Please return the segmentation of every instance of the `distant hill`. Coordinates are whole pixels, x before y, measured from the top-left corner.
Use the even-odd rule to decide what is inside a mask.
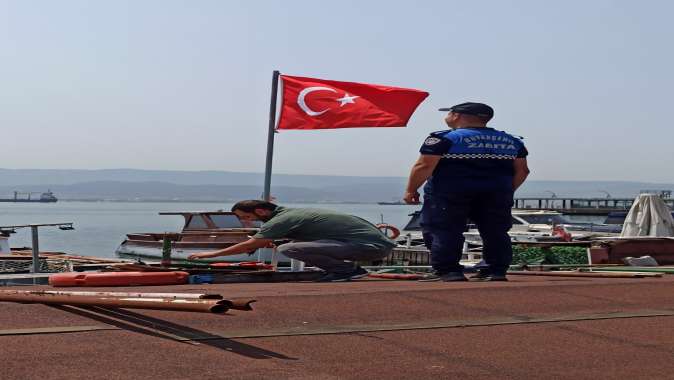
[[[51,189],[60,200],[135,200],[158,201],[230,201],[259,198],[262,194],[263,174],[213,171],[162,171],[125,169],[103,170],[22,170],[0,169],[0,196],[10,197],[13,191],[31,191],[40,192]],[[351,202],[368,203],[400,199],[406,183],[406,177],[359,177],[275,174],[272,181],[272,193],[280,202]],[[553,192],[559,197],[605,197],[607,192],[614,197],[631,197],[646,189],[674,189],[674,184],[664,184],[622,181],[527,181],[517,196],[551,196]]]
[[[264,179],[263,173],[255,173],[216,171],[170,171],[125,169],[85,170],[20,169],[0,169],[0,185],[70,185],[79,183],[108,181],[121,182],[154,182],[171,183],[181,185],[199,185],[203,184],[235,186],[243,185],[262,186]],[[273,174],[273,183],[277,186],[284,186],[314,188],[367,183],[392,184],[398,184],[402,179],[398,177],[370,177]]]

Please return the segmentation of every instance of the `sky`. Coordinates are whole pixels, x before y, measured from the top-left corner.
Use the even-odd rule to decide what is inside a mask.
[[[672,48],[674,3],[666,1],[451,1],[206,1],[136,0],[94,1],[0,0],[0,168],[95,169],[120,168],[264,172],[272,70],[292,75],[416,88],[430,93],[405,128],[350,129],[311,131],[283,131],[275,136],[274,173],[376,176],[406,176],[427,133],[447,128],[438,109],[466,101],[486,102],[496,109],[490,126],[525,137],[533,180],[622,180],[674,182],[672,145],[674,130],[671,120],[674,56]]]

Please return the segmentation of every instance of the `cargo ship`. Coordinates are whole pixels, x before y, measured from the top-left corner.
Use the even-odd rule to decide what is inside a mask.
[[[14,196],[11,198],[0,198],[0,202],[19,202],[42,203],[53,203],[59,201],[49,189],[47,192],[40,193],[38,192],[22,192],[14,191]],[[32,195],[35,194],[40,194],[39,198],[33,198]],[[27,195],[27,197],[21,197],[21,195]]]

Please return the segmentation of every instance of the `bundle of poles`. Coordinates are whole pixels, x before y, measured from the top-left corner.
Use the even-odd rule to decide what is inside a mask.
[[[114,308],[137,309],[164,310],[224,314],[230,309],[247,311],[252,310],[251,304],[256,300],[226,299],[218,294],[170,293],[150,293],[116,292],[72,291],[48,291],[0,290],[0,302],[33,303],[56,305],[87,306],[109,307]]]

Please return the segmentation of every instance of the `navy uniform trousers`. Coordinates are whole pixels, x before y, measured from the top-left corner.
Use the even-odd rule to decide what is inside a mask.
[[[511,209],[513,205],[513,192],[453,192],[440,195],[425,195],[422,210],[421,223],[425,245],[431,253],[431,264],[438,273],[460,272],[464,269],[459,263],[461,258],[464,241],[463,233],[466,229],[468,218],[476,224],[483,242],[483,258],[489,266],[491,272],[495,274],[505,274],[512,260],[512,247],[508,231],[512,226]]]

